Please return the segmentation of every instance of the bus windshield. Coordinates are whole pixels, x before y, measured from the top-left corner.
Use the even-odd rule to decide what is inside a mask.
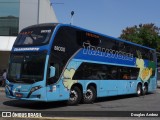
[[[40,53],[27,53],[19,54],[21,53],[11,54],[9,68],[8,72],[7,77],[10,82],[21,83],[35,83],[35,82],[43,80],[44,70],[45,63],[46,57],[46,53],[42,52]]]
[[[16,42],[15,40],[14,46],[32,46],[43,45],[48,44],[53,30],[55,28],[52,26],[38,26],[40,27],[35,26],[37,27],[30,27],[22,30],[17,37]]]

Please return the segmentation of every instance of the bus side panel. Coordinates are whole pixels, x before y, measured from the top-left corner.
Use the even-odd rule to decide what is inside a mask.
[[[118,87],[117,85],[118,91],[118,95],[120,95],[131,94],[136,93],[137,84],[138,80],[119,80],[117,81]]]
[[[62,80],[61,80],[57,83],[59,84],[55,84],[49,85],[47,87],[47,100],[50,101],[66,100],[70,99],[69,98],[69,90],[68,89],[64,87]]]
[[[150,82],[148,88],[149,93],[150,92],[154,92],[156,90],[157,86],[157,82],[155,76],[154,78],[150,78]]]
[[[98,97],[110,96],[114,96],[118,94],[117,90],[118,92],[117,85],[117,80],[100,80],[100,86],[99,91],[98,95],[97,93]]]
[[[150,78],[148,85],[149,83],[148,88],[148,92],[154,92],[157,88],[157,71],[156,69],[155,74],[153,77]]]
[[[130,91],[129,85],[129,81],[125,80],[117,80],[117,83],[118,95],[128,94]]]

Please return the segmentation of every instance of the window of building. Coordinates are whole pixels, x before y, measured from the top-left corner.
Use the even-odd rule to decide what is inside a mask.
[[[19,14],[20,0],[0,0],[0,36],[17,36],[18,32],[19,24]]]

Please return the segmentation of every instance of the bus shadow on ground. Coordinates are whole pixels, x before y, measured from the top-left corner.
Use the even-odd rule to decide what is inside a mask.
[[[23,108],[35,110],[43,110],[53,108],[58,108],[67,106],[67,105],[66,101],[51,102],[41,102],[29,101],[15,100],[10,100],[12,101],[7,101],[3,102],[4,105],[9,106],[20,108]]]
[[[115,96],[103,97],[97,98],[96,103],[100,102],[113,101],[124,99],[134,98],[138,98],[139,97],[135,94],[130,94],[128,95],[119,95]],[[156,93],[148,93],[147,96],[150,95],[154,94]],[[141,95],[143,96],[139,96],[141,97],[145,97],[147,95]]]
[[[67,102],[66,101],[50,102],[41,102],[31,101],[15,100],[9,100],[11,101],[7,101],[3,102],[4,105],[9,106],[20,108],[23,108],[35,110],[42,110],[54,108],[58,108],[65,107],[67,106]],[[130,95],[120,95],[116,96],[106,97],[97,98],[95,102],[96,103],[102,102],[113,101],[124,99],[135,98],[135,97],[139,98],[135,95],[134,94]],[[150,93],[146,96],[151,95],[154,93]],[[143,96],[142,96],[140,97],[145,97]]]

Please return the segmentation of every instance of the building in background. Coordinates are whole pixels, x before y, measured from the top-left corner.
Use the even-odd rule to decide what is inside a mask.
[[[3,69],[7,69],[8,65],[8,61],[10,52],[17,35],[24,27],[35,24],[53,22],[58,22],[54,11],[50,3],[50,0],[0,0],[0,74]]]

